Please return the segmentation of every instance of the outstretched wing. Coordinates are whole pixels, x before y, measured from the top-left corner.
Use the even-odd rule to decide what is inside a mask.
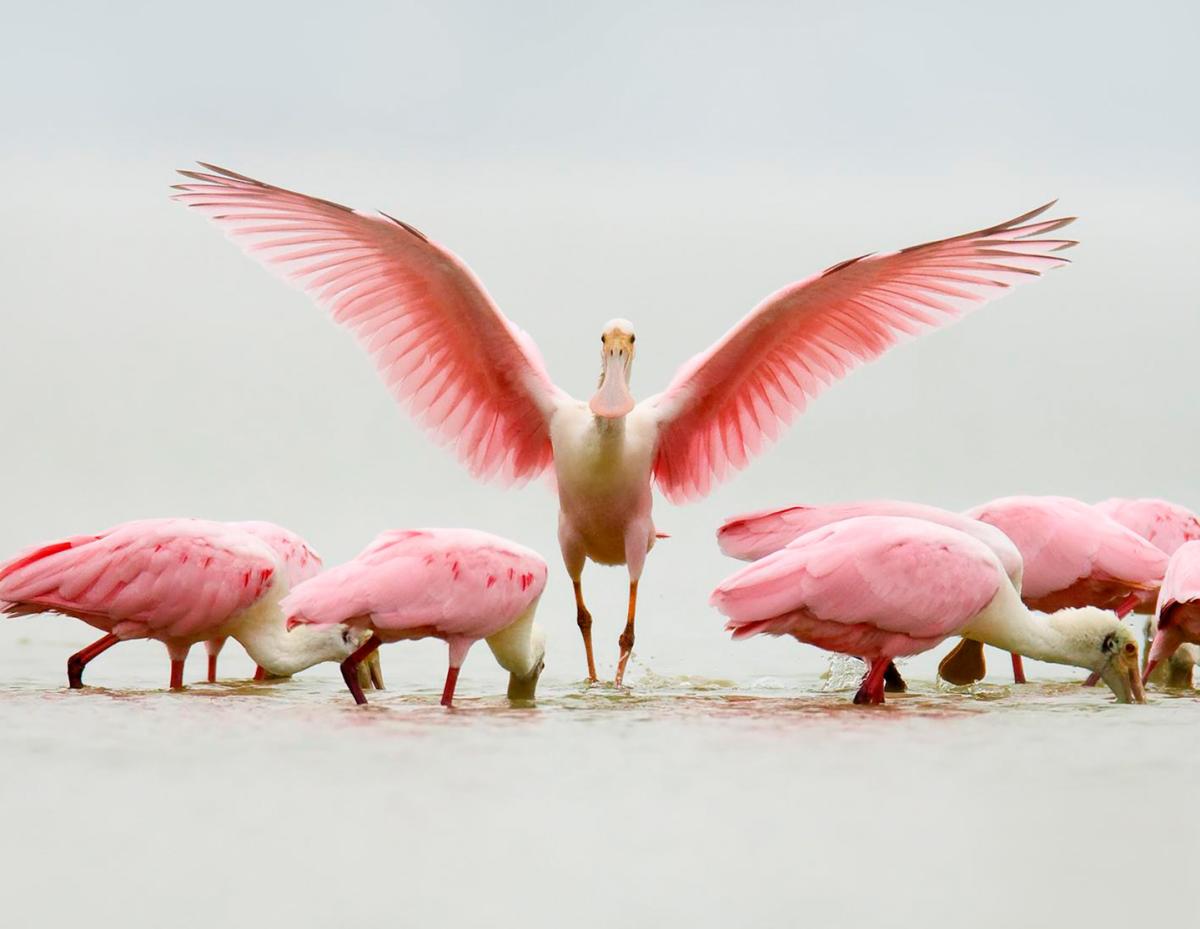
[[[1032,222],[1053,203],[990,228],[885,254],[863,256],[834,266],[813,278],[787,287],[769,297],[708,350],[685,363],[664,392],[644,401],[660,425],[653,475],[667,497],[678,502],[702,497],[732,469],[740,469],[825,387],[862,362],[874,359],[905,336],[945,324],[969,309],[1068,260],[1054,253],[1074,245],[1075,241],[1046,237],[1073,221],[1073,217]]]
[[[438,440],[450,444],[475,476],[523,482],[546,470],[552,459],[548,418],[564,394],[551,381],[531,340],[500,312],[477,279],[460,259],[410,226],[386,215],[367,215],[331,202],[286,190],[210,165],[207,172],[180,171],[190,181],[176,186],[178,200],[211,216],[250,254],[302,287],[339,322],[351,328],[374,360],[392,392]]]

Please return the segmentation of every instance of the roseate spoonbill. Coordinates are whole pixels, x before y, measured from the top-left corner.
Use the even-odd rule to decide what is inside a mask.
[[[730,518],[717,531],[718,544],[724,554],[743,560],[756,560],[782,548],[802,534],[832,523],[859,516],[905,516],[925,520],[962,531],[987,545],[1000,560],[1006,574],[1016,590],[1020,592],[1023,565],[1020,553],[1004,533],[988,524],[951,511],[928,505],[894,500],[874,500],[839,504],[809,506],[799,505],[760,511]],[[885,673],[885,691],[902,693],[907,687],[893,663]]]
[[[1174,655],[1185,643],[1200,644],[1200,541],[1190,541],[1180,546],[1171,557],[1168,569],[1160,589],[1156,609],[1156,629],[1144,672],[1144,679],[1149,680],[1160,663]]]
[[[1170,557],[1178,548],[1188,541],[1200,540],[1200,517],[1186,507],[1158,498],[1121,498],[1113,497],[1095,504],[1096,509],[1150,542]],[[1155,602],[1150,600],[1149,611],[1154,612]]]
[[[883,672],[895,657],[925,652],[951,635],[969,635],[1044,660],[1089,668],[1099,672],[1121,702],[1144,702],[1135,638],[1112,614],[1095,608],[1062,611],[1044,619],[1033,616],[1022,602],[994,551],[976,538],[952,528],[912,517],[860,516],[829,524],[798,537],[784,548],[741,569],[717,588],[710,601],[729,618],[727,626],[735,639],[757,634],[788,635],[822,648],[867,659],[870,667],[855,698],[855,703],[883,703]]]
[[[358,705],[367,702],[357,679],[357,664],[386,642],[435,637],[447,642],[450,662],[440,703],[451,706],[459,671],[472,644],[484,638],[499,664],[510,673],[509,699],[533,699],[544,664],[545,638],[532,620],[548,574],[544,560],[530,549],[488,533],[465,529],[426,529],[384,532],[355,558],[298,586],[281,603],[288,629],[310,625],[370,631],[371,637],[341,664],[344,678]]]
[[[504,316],[462,260],[412,227],[385,214],[370,215],[201,163],[205,171],[185,171],[176,199],[211,216],[253,255],[300,286],[354,332],[372,356],[391,390],[437,438],[451,444],[475,476],[520,482],[554,468],[559,499],[559,543],[574,590],[577,619],[586,653],[588,680],[597,680],[591,641],[591,619],[580,585],[585,561],[628,567],[628,604],[615,679],[620,684],[633,647],[638,583],[656,533],[651,514],[653,480],[674,503],[702,497],[731,472],[741,468],[828,384],[894,345],[901,337],[943,324],[1010,287],[1067,262],[1058,252],[1077,243],[1050,236],[1073,218],[1037,219],[1051,204],[989,228],[892,252],[856,257],[773,293],[706,351],[685,363],[665,390],[636,404],[629,389],[636,337],[631,322],[614,318],[601,330],[601,379],[589,402],[578,401],[553,384],[531,339]]]
[[[1145,596],[1158,590],[1168,559],[1160,549],[1084,502],[1061,496],[1016,496],[1001,498],[967,511],[966,515],[995,526],[1011,539],[1023,556],[1024,568],[1021,595],[1028,608],[1049,613],[1072,607],[1092,606],[1115,611],[1122,618]],[[938,671],[944,679],[958,685],[981,680],[986,670],[980,643],[965,640],[943,659]],[[1018,684],[1026,682],[1019,651],[1013,655],[1014,678]]]
[[[1187,508],[1163,499],[1153,498],[1118,498],[1114,497],[1095,504],[1097,509],[1144,538],[1170,556],[1186,542],[1200,539],[1200,517]],[[1176,651],[1168,668],[1161,669],[1155,683],[1172,682],[1169,686],[1190,686],[1192,668],[1200,656],[1191,646]],[[1144,596],[1134,610],[1146,616],[1144,627],[1144,660],[1147,660],[1154,635],[1156,596]]]
[[[31,549],[0,567],[0,612],[15,615],[55,612],[75,617],[105,632],[103,637],[68,659],[69,686],[79,689],[87,663],[122,640],[154,638],[165,643],[171,660],[171,689],[182,688],[185,658],[192,644],[235,637],[259,665],[276,676],[288,676],[323,661],[341,661],[356,650],[362,637],[347,629],[312,629],[299,636],[288,636],[278,604],[288,589],[289,563],[257,535],[235,525],[204,520],[183,518],[130,521],[98,534],[77,536]]]

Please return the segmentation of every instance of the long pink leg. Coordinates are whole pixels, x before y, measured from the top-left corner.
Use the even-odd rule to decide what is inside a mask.
[[[856,693],[853,702],[857,704],[884,704],[884,677],[891,662],[890,658],[873,659],[859,689]]]
[[[448,668],[442,695],[440,702],[442,706],[448,707],[452,705],[456,685],[460,670],[458,667],[450,666]]]
[[[449,663],[442,696],[440,701],[442,706],[451,707],[460,670],[472,643],[470,640],[456,639],[448,639]]]
[[[87,664],[97,656],[121,641],[116,635],[108,634],[69,657],[67,664],[67,672],[70,689],[79,689],[83,687],[82,678],[83,671]]]
[[[170,690],[184,690],[184,664],[187,659],[187,653],[191,651],[192,647],[174,642],[167,642],[167,653],[170,657]]]
[[[206,641],[205,645],[207,653],[207,681],[214,684],[217,680],[217,659],[226,642],[226,636],[221,638]]]
[[[367,641],[341,663],[340,667],[343,678],[357,705],[366,705],[367,700],[359,683],[357,671],[360,663],[383,644],[381,639],[374,633]]]
[[[1023,663],[1022,656],[1016,653],[1011,653],[1012,666],[1013,672],[1014,683],[1019,684],[1025,684],[1026,680],[1023,668]]]

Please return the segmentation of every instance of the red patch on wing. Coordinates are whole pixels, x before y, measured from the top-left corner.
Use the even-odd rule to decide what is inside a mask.
[[[488,575],[486,582],[486,588],[490,588],[496,584],[497,578],[493,575]]]
[[[71,542],[61,542],[46,546],[31,553],[6,567],[0,574],[1,580],[24,567],[57,553],[71,549],[73,546]]]

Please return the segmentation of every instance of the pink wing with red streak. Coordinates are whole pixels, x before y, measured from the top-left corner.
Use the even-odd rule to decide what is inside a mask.
[[[220,523],[183,519],[132,521],[93,536],[78,536],[26,552],[0,567],[0,604],[11,615],[50,611],[91,619],[122,636],[152,635],[164,638],[190,638],[215,629],[257,601],[270,586],[278,563],[270,549],[254,537]]]
[[[355,559],[331,569],[297,587],[281,603],[289,625],[300,623],[328,624],[363,618],[383,633],[427,628],[439,635],[483,639],[507,627],[536,601],[545,587],[548,569],[543,559],[529,549],[484,532],[456,529],[401,530],[382,534]]]
[[[789,634],[795,613],[806,613],[822,621],[882,630],[922,640],[943,638],[958,631],[987,605],[1006,581],[997,558],[984,544],[956,530],[908,517],[865,516],[834,523],[803,535],[788,546],[741,569],[717,588],[710,602],[729,618],[728,626],[735,638],[758,633]],[[854,653],[850,642],[845,650]]]

